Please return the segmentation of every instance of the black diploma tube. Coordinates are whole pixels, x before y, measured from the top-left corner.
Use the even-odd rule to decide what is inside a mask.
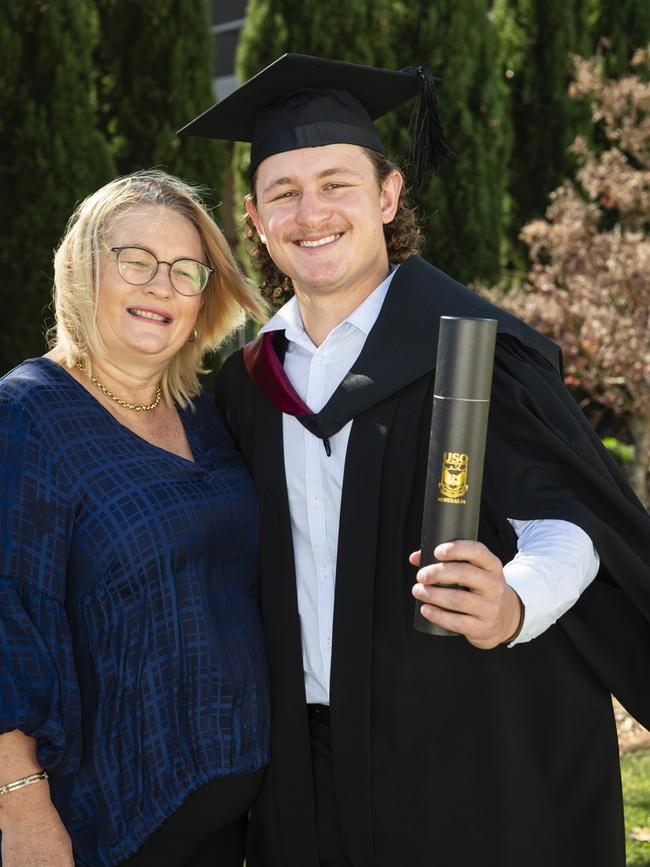
[[[433,552],[438,544],[459,539],[477,540],[482,483],[497,324],[495,319],[442,317],[440,324],[421,542],[421,567],[437,562]],[[457,635],[426,620],[420,613],[421,602],[416,600],[414,629],[433,635],[448,636]]]

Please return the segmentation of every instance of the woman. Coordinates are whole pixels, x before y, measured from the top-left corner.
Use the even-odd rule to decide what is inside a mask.
[[[227,244],[190,187],[158,171],[133,174],[108,184],[80,205],[55,256],[56,329],[50,353],[24,362],[0,380],[0,785],[0,821],[3,867],[69,867],[241,865],[246,812],[257,791],[268,755],[269,701],[257,597],[257,513],[251,480],[210,400],[200,392],[197,378],[205,350],[213,349],[239,321],[242,308],[259,318],[263,311],[235,265]]]

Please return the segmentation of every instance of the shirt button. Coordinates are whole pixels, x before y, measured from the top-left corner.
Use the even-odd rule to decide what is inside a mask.
[[[319,509],[320,507],[320,502],[319,498],[313,498],[312,504],[314,509]]]
[[[327,638],[325,643],[327,648],[330,649],[331,649],[332,645],[332,641],[331,638]]]

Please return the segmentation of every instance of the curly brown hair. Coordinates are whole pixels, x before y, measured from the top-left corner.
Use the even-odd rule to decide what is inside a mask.
[[[390,223],[384,225],[384,230],[389,262],[393,264],[398,264],[421,251],[421,231],[417,221],[415,210],[408,202],[407,192],[403,187],[400,197],[396,215]],[[268,252],[267,247],[261,241],[250,216],[245,213],[244,220],[245,236],[249,244],[249,254],[254,265],[261,277],[260,289],[264,297],[275,303],[282,302],[292,290],[291,279],[277,268]],[[395,170],[404,176],[398,166],[382,153],[363,148],[374,167],[376,179],[380,189],[390,173]],[[256,206],[255,184],[257,175],[253,174],[250,184],[249,200]]]

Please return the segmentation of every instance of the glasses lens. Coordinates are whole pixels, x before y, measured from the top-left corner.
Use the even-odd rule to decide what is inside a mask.
[[[120,251],[118,255],[118,270],[122,277],[128,282],[134,284],[143,284],[148,282],[153,276],[157,267],[157,262],[153,254],[143,249],[134,247],[135,248],[125,248]]]
[[[171,270],[171,279],[174,286],[179,293],[186,295],[194,295],[202,292],[206,285],[210,274],[209,268],[199,262],[189,259],[183,259],[175,262]]]

